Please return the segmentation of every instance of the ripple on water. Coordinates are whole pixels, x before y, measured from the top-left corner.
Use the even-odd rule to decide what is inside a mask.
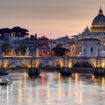
[[[61,73],[51,72],[42,72],[38,78],[30,79],[27,74],[23,73],[12,73],[11,76],[12,84],[11,84],[6,87],[4,87],[0,86],[0,105],[104,105],[105,101],[105,77],[97,77],[97,78],[91,75],[79,74],[76,73],[69,77],[63,77],[59,74]]]

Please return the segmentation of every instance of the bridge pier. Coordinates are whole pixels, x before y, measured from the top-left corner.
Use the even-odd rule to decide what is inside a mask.
[[[105,69],[101,67],[97,68],[96,69],[95,67],[94,72],[93,74],[97,76],[105,76]]]
[[[30,68],[28,71],[29,78],[30,76],[31,78],[34,77],[39,76],[40,73],[39,68]]]
[[[72,75],[71,68],[67,67],[62,67],[64,68],[61,68],[60,72],[62,76],[68,76]]]
[[[6,69],[4,68],[0,68],[0,76],[8,75],[8,73]]]

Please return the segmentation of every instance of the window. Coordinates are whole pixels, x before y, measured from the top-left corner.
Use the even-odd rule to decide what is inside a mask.
[[[93,52],[93,47],[91,47],[91,52]]]
[[[86,49],[84,49],[84,55],[86,55]]]
[[[92,56],[93,54],[93,48],[92,46],[90,50],[91,54]]]

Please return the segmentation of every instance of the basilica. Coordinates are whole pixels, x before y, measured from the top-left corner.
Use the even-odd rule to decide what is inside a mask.
[[[105,58],[105,17],[103,13],[103,11],[100,7],[100,9],[97,16],[93,19],[92,25],[89,29],[89,27],[85,27],[87,28],[82,33],[78,35],[74,35],[73,38],[74,36],[74,43],[72,44],[70,50],[71,48],[70,52],[71,50],[71,56],[76,56],[81,57],[79,56],[88,57],[93,57],[102,56],[100,57],[104,56]]]
[[[100,9],[97,16],[93,19],[92,25],[89,29],[87,26],[85,30],[83,30],[85,31],[80,34],[75,36],[74,35],[74,40],[77,41],[83,39],[90,38],[88,39],[93,38],[100,40],[103,47],[103,51],[105,51],[105,17],[103,13],[103,11],[100,7]]]

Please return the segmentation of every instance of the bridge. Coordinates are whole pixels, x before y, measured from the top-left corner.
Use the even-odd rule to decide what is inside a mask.
[[[53,66],[55,66],[55,67],[59,65],[60,67],[69,66],[71,68],[75,68],[77,65],[77,67],[80,66],[80,67],[84,66],[88,67],[86,66],[91,67],[101,67],[105,68],[105,57],[67,57],[65,60],[65,57],[40,57],[24,56],[15,56],[11,57],[7,56],[3,56],[5,57],[0,57],[0,68],[4,68],[8,69],[9,68],[14,68],[19,66],[20,67],[26,68],[37,67]]]

